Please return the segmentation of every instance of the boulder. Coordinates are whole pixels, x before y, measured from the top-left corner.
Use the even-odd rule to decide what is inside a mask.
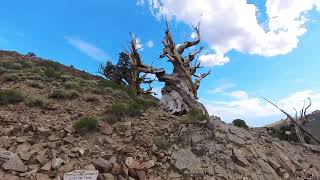
[[[26,172],[28,169],[28,167],[24,165],[24,164],[17,154],[15,154],[11,152],[4,149],[0,149],[0,165],[2,161],[3,162],[2,165],[3,169],[6,170],[11,170],[21,172]]]
[[[179,172],[183,172],[186,170],[194,174],[199,174],[203,173],[203,171],[200,159],[198,159],[196,155],[189,149],[178,149],[172,153],[171,158],[173,159],[172,164]]]
[[[92,162],[97,169],[101,169],[104,173],[109,173],[112,169],[112,164],[108,161],[102,158],[97,158],[99,159],[94,159]]]

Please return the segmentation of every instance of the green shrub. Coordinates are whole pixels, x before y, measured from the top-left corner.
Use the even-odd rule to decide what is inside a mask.
[[[81,73],[79,76],[83,79],[88,80],[92,79],[91,75],[90,75],[86,73]]]
[[[37,97],[33,97],[26,99],[26,105],[30,107],[42,107],[40,108],[47,106],[48,104],[48,102],[38,97],[36,98]]]
[[[121,117],[118,116],[114,114],[108,114],[104,120],[110,124],[113,124],[117,122],[121,121]]]
[[[28,86],[40,89],[43,89],[44,87],[45,86],[41,83],[37,81],[36,81],[31,80],[27,81],[27,84]]]
[[[232,124],[238,127],[247,129],[248,127],[245,121],[241,119],[236,119],[232,121]]]
[[[84,117],[80,118],[77,122],[76,121],[73,125],[74,128],[79,131],[92,131],[96,129],[97,129],[98,121],[95,117]]]
[[[80,96],[80,93],[78,91],[74,90],[59,89],[55,89],[49,96],[49,98],[58,99],[74,99]]]
[[[80,93],[78,91],[74,90],[70,90],[69,92],[68,90],[68,95],[67,99],[74,99],[80,97]]]
[[[16,103],[21,102],[25,99],[24,98],[21,93],[18,92],[13,90],[0,90],[0,105],[4,105]]]
[[[168,150],[170,148],[171,144],[169,140],[170,139],[163,136],[159,136],[154,139],[154,144],[159,148],[164,150]]]
[[[23,66],[20,62],[12,61],[8,61],[4,63],[3,66],[4,67],[7,69],[10,69],[19,70],[23,68]]]
[[[146,99],[145,99],[141,97],[137,97],[127,102],[122,102],[113,104],[111,107],[110,114],[112,114],[116,115],[120,117],[127,116],[136,116],[141,115],[144,111],[150,107],[158,105],[156,104],[158,103],[152,100]]]
[[[121,103],[116,103],[111,106],[111,114],[117,115],[119,116],[123,116],[127,114],[129,109],[128,106],[128,104],[127,103],[119,102]]]
[[[200,121],[206,120],[207,118],[207,116],[201,112],[197,110],[191,110],[191,111],[187,113],[185,117],[183,119],[183,123],[190,124],[194,124]]]
[[[120,98],[129,99],[130,97],[127,92],[124,91],[119,89],[117,89],[113,91],[112,94],[112,95]]]
[[[84,90],[82,88],[77,81],[69,81],[65,82],[63,86],[67,89],[71,89],[79,91],[80,91]]]
[[[15,81],[19,80],[19,76],[16,74],[11,73],[9,74],[4,74],[4,77],[5,81]]]
[[[124,87],[110,80],[100,80],[98,83],[99,86],[104,87],[109,87],[115,90],[116,89],[121,89]]]
[[[49,80],[53,80],[60,79],[62,73],[59,70],[52,67],[47,67],[44,72],[44,74],[48,79]]]

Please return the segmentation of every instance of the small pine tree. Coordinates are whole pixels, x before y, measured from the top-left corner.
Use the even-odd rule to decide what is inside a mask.
[[[248,127],[245,121],[241,119],[237,119],[233,120],[232,124],[238,127],[247,129]]]

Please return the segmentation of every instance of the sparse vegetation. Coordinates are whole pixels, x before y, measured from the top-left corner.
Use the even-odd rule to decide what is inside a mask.
[[[248,127],[245,121],[241,119],[236,119],[232,121],[232,124],[235,126],[242,128],[247,129]]]
[[[168,138],[167,138],[163,136],[158,136],[160,137],[156,137],[154,140],[154,144],[159,148],[164,150],[168,150],[170,148],[171,144]]]
[[[15,81],[19,80],[19,78],[18,74],[10,73],[6,74],[3,75],[5,76],[3,76],[6,82],[7,81]]]
[[[26,105],[30,107],[38,107],[42,108],[48,105],[48,102],[45,100],[39,97],[30,97],[26,99]]]
[[[61,88],[62,89],[57,89],[53,90],[53,91],[49,96],[49,98],[58,99],[69,99],[69,100],[77,98],[81,95],[80,94],[78,91],[74,90],[68,90]]]
[[[27,81],[27,85],[34,88],[43,89],[44,87],[44,86],[41,82],[33,80],[29,80],[31,81]]]
[[[11,104],[15,103],[22,102],[24,99],[23,95],[21,93],[14,90],[0,90],[0,105],[4,105]]]
[[[96,129],[97,129],[98,121],[95,117],[84,117],[80,118],[77,122],[76,121],[73,125],[74,128],[79,131],[92,131]]]
[[[208,118],[207,117],[207,116],[202,113],[202,112],[195,110],[191,110],[193,111],[188,112],[185,117],[184,117],[182,122],[188,124],[194,124],[200,121],[202,121]]]

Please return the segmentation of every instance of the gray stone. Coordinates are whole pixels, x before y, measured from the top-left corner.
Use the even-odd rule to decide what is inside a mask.
[[[195,154],[193,154],[191,150],[187,149],[178,149],[178,150],[173,152],[171,157],[174,161],[171,163],[181,172],[185,171],[183,170],[187,170],[191,173],[196,174],[202,174],[203,172],[201,161],[197,158]]]
[[[52,158],[51,167],[54,169],[59,169],[63,162],[63,160],[59,158],[54,158],[53,160]]]
[[[97,169],[102,169],[104,173],[109,173],[112,169],[112,164],[108,161],[102,158],[97,158],[99,159],[95,159],[91,162],[96,166]]]
[[[4,170],[11,170],[21,172],[26,172],[28,169],[28,167],[24,165],[24,164],[17,154],[15,154],[9,151],[0,148],[0,165],[2,161],[3,162],[2,166]]]
[[[239,146],[244,146],[246,143],[243,139],[239,138],[239,137],[232,134],[227,134],[227,138],[230,139],[228,140],[235,144]]]
[[[239,149],[234,148],[232,149],[233,151],[233,155],[235,162],[241,166],[245,167],[249,166],[249,162],[247,160],[242,154]]]

